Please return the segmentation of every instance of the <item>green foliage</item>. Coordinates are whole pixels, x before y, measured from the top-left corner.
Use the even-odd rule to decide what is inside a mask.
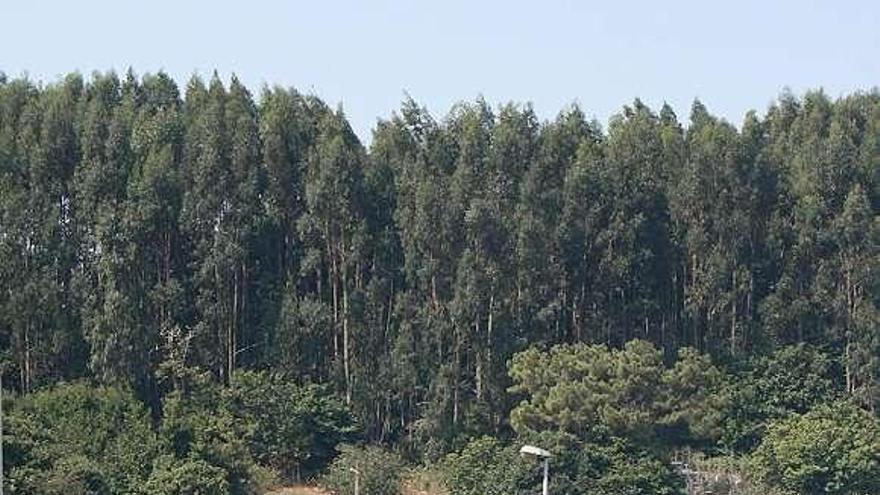
[[[164,398],[162,421],[155,427],[144,406],[131,395],[114,388],[92,386],[82,382],[63,385],[16,399],[6,419],[6,464],[11,467],[9,484],[13,493],[65,493],[56,490],[69,489],[74,493],[95,494],[134,493],[164,494],[211,493],[239,495],[260,494],[263,487],[274,479],[274,471],[288,477],[314,474],[336,456],[336,444],[356,433],[348,408],[319,386],[302,387],[281,378],[253,372],[239,372],[230,388],[223,388],[204,375],[193,374],[187,382],[187,391],[174,391]]]
[[[226,495],[231,493],[225,471],[202,460],[189,458],[182,461],[166,458],[159,458],[144,491],[146,495]]]
[[[838,402],[830,405],[824,405],[802,415],[796,415],[772,423],[766,436],[753,455],[752,460],[756,474],[768,484],[800,494],[827,493],[836,494],[851,494],[876,493],[880,488],[880,464],[876,455],[880,450],[880,420],[848,402]]]
[[[665,428],[666,442],[671,443],[676,440],[672,435],[677,433],[685,436],[678,441],[711,443],[717,441],[723,434],[723,426],[728,405],[722,391],[726,377],[724,373],[713,364],[709,356],[699,353],[691,348],[683,348],[678,351],[678,358],[673,366],[663,373],[663,384],[666,389],[666,398],[663,407],[665,414],[661,421]],[[683,427],[685,432],[675,430]]]
[[[521,434],[549,429],[566,432],[585,440],[602,440],[611,435],[652,442],[657,440],[657,427],[666,424],[672,427],[679,425],[685,428],[685,437],[710,438],[717,434],[720,406],[712,393],[720,386],[721,373],[708,359],[691,350],[684,350],[673,368],[667,369],[663,364],[660,351],[646,341],[630,341],[622,350],[612,350],[600,345],[558,345],[546,353],[531,349],[514,356],[509,370],[514,382],[511,392],[524,395],[525,399],[511,414],[512,425]],[[666,438],[666,442],[674,442],[675,438]]]
[[[751,374],[758,400],[765,407],[767,415],[773,417],[781,417],[791,412],[804,413],[823,401],[827,402],[834,397],[836,393],[832,375],[832,362],[828,355],[818,349],[805,345],[797,345],[781,348],[771,355],[758,359]]]
[[[818,349],[807,345],[796,345],[782,348],[769,355],[756,358],[748,368],[739,373],[729,375],[720,399],[724,416],[722,424],[721,444],[727,449],[736,452],[749,451],[759,442],[768,422],[785,417],[792,413],[805,413],[816,406],[833,399],[839,395],[839,387],[835,385],[833,378],[833,363],[827,355]]]
[[[262,488],[263,472],[256,464],[243,432],[247,425],[237,419],[229,409],[224,406],[221,388],[203,377],[192,385],[186,393],[177,391],[169,394],[164,403],[164,417],[159,430],[159,434],[168,447],[176,463],[196,462],[196,466],[208,465],[213,473],[222,472],[231,495],[247,495],[259,493]]]
[[[444,459],[441,467],[443,471],[446,485],[453,495],[498,495],[515,493],[527,487],[532,480],[535,467],[532,462],[526,462],[518,453],[514,446],[506,446],[496,439],[489,437],[483,437],[471,442],[460,451],[449,455]]]
[[[131,394],[107,387],[93,387],[83,382],[62,385],[26,396],[15,402],[6,421],[15,464],[9,472],[10,483],[20,494],[32,490],[63,490],[67,484],[80,487],[81,493],[105,493],[136,492],[149,475],[153,459],[161,452],[161,445],[154,432],[147,411]]]
[[[355,479],[357,477],[359,492],[363,494],[388,495],[397,495],[402,493],[401,480],[403,472],[403,462],[398,455],[377,446],[365,446],[343,445],[339,448],[340,453],[331,464],[322,480],[322,484],[340,495],[354,495]]]
[[[0,346],[4,383],[23,395],[81,377],[134,394],[152,413],[159,445],[83,427],[119,458],[121,469],[107,469],[106,455],[60,428],[69,448],[47,447],[46,419],[20,417],[8,453],[18,487],[42,492],[49,477],[91,490],[112,490],[149,474],[148,463],[128,451],[140,442],[173,457],[166,472],[185,462],[223,471],[230,491],[253,491],[261,462],[286,476],[311,475],[334,456],[334,443],[350,438],[349,411],[366,440],[397,447],[412,458],[437,459],[479,437],[562,432],[605,446],[622,438],[659,453],[679,446],[740,456],[759,444],[768,423],[844,396],[875,413],[880,405],[880,143],[880,92],[858,93],[832,100],[821,91],[782,95],[763,116],[751,111],[737,128],[695,101],[686,126],[666,104],[657,113],[637,99],[602,127],[575,104],[542,123],[529,105],[490,106],[484,99],[459,104],[439,119],[409,98],[386,120],[378,121],[369,149],[357,139],[343,112],[292,89],[265,88],[256,101],[238,79],[193,78],[182,92],[168,74],[127,74],[70,75],[45,85],[24,79],[0,79]],[[639,466],[627,449],[625,466]],[[71,410],[75,425],[88,418]]]
[[[355,425],[347,408],[323,387],[315,386],[303,387],[281,377],[252,372],[237,372],[233,377],[231,387],[222,391],[225,406],[234,418],[236,426],[254,457],[261,465],[273,468],[285,476],[308,476],[323,468],[336,454],[336,445],[351,439],[356,430]]]
[[[606,443],[579,442],[563,435],[544,433],[506,445],[495,439],[485,437],[473,441],[460,451],[446,456],[442,465],[447,487],[452,495],[502,494],[540,491],[543,476],[542,461],[520,455],[517,448],[524,443],[532,443],[548,447],[553,455],[550,460],[550,493],[565,493],[574,495],[598,493],[608,495],[622,493],[637,495],[679,494],[683,483],[667,464],[647,451],[635,448],[618,438]]]
[[[606,446],[588,444],[584,446],[579,463],[579,475],[576,479],[584,495],[593,494],[610,495],[624,493],[631,495],[677,495],[683,493],[683,482],[668,463],[645,450],[632,447],[624,442],[616,441]]]

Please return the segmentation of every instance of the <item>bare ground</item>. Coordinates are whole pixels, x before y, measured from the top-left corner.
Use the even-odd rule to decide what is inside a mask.
[[[331,492],[325,490],[318,487],[305,485],[296,485],[292,486],[276,488],[265,495],[331,495]],[[433,495],[431,492],[414,489],[413,487],[406,485],[404,487],[404,493],[407,495]]]
[[[330,495],[330,492],[329,492],[317,487],[304,485],[295,485],[293,486],[279,488],[269,492],[265,495]]]

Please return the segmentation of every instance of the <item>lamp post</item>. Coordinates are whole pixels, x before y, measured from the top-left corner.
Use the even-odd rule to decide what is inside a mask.
[[[359,470],[355,468],[349,468],[349,472],[350,471],[355,474],[354,475],[354,495],[359,495],[359,480],[360,474],[361,474]]]
[[[5,478],[4,474],[3,461],[4,463],[3,454],[3,412],[2,403],[3,399],[2,386],[2,369],[0,369],[0,495],[3,495]]]
[[[543,458],[543,484],[542,495],[549,495],[549,459],[551,456],[550,452],[541,448],[529,445],[525,445],[520,449],[520,453],[524,455],[533,455],[539,458]]]

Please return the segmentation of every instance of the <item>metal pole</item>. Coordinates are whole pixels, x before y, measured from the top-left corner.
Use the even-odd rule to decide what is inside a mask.
[[[543,489],[543,495],[549,495],[549,458],[545,457],[544,462],[544,468]]]
[[[2,404],[3,400],[2,387],[2,370],[0,370],[0,495],[3,495],[4,485],[4,479],[3,456],[3,411]]]
[[[359,495],[359,481],[360,473],[359,469],[355,468],[349,468],[349,469],[353,474],[354,472],[354,495]]]

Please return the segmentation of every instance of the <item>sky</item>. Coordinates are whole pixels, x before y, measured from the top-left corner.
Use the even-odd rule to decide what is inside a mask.
[[[138,73],[165,71],[183,86],[194,73],[208,78],[215,69],[226,81],[234,72],[257,96],[264,85],[291,87],[318,96],[334,106],[341,103],[356,132],[367,143],[378,118],[388,118],[408,94],[441,119],[454,103],[483,96],[491,104],[531,102],[541,119],[552,119],[564,106],[577,102],[587,114],[603,123],[637,97],[656,109],[667,101],[684,122],[696,97],[714,113],[738,125],[750,108],[762,112],[786,87],[796,94],[819,87],[832,97],[859,90],[870,90],[880,82],[880,1],[674,1],[518,1],[438,0],[431,2],[366,0],[250,1],[46,1],[0,0],[0,71],[49,83],[69,72],[124,71],[131,66]]]

